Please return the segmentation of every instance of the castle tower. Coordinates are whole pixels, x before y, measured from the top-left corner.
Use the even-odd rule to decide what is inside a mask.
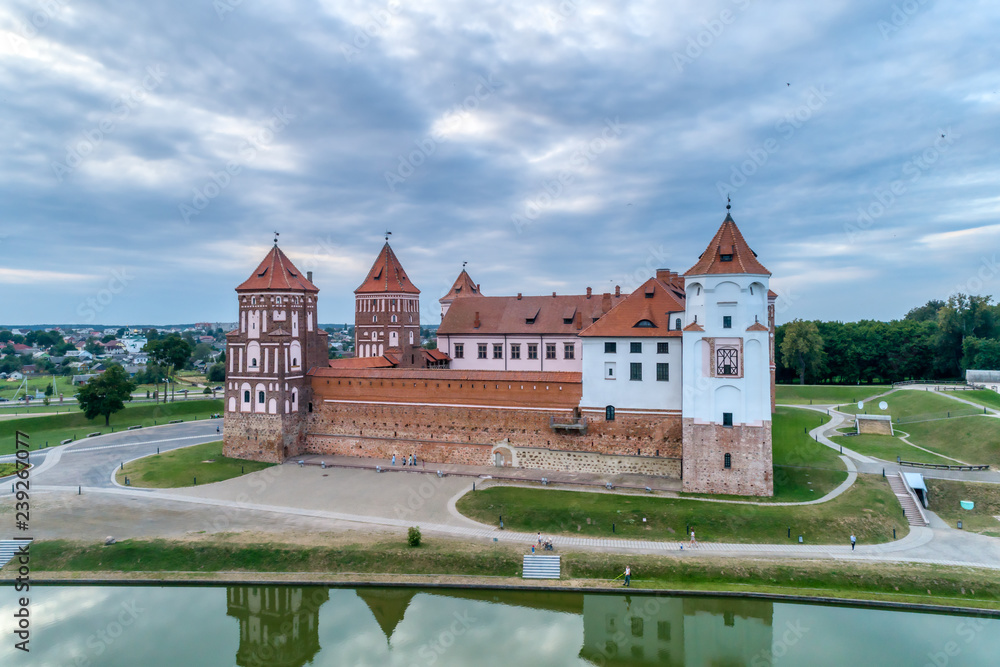
[[[451,305],[455,299],[467,296],[481,296],[479,285],[474,283],[467,271],[463,268],[455,282],[446,295],[439,299],[441,306],[441,316],[443,320]]]
[[[241,667],[257,667],[261,665],[272,667],[299,667],[312,663],[321,648],[318,627],[320,607],[329,600],[329,590],[320,587],[250,586],[233,586],[227,588],[227,615],[236,619],[239,625],[239,644],[234,663]]]
[[[312,408],[311,388],[306,375],[311,368],[328,365],[327,335],[317,324],[317,288],[311,283],[311,275],[304,277],[274,242],[274,246],[250,277],[236,288],[239,306],[239,324],[237,329],[227,334],[224,455],[232,457],[281,463],[285,458],[298,454],[305,417]]]
[[[687,324],[683,331],[683,489],[687,492],[769,496],[773,494],[771,436],[771,341],[769,327],[769,272],[758,260],[728,212],[724,222],[696,264],[685,273],[686,309]]]
[[[420,367],[424,362],[418,351],[421,345],[420,333],[419,290],[410,281],[387,241],[376,259],[364,282],[356,290],[355,353],[356,357],[374,357],[387,354],[393,357],[399,367]]]

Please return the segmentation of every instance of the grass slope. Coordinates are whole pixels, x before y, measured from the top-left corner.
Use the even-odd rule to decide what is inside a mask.
[[[432,540],[416,549],[407,548],[401,540],[372,544],[335,547],[301,547],[284,544],[243,545],[216,539],[205,542],[154,540],[126,540],[110,546],[63,541],[36,541],[32,545],[34,572],[71,572],[75,575],[102,572],[138,573],[155,573],[160,576],[176,573],[179,580],[191,573],[242,572],[312,573],[315,578],[357,573],[412,575],[448,574],[482,576],[482,583],[494,583],[497,577],[519,577],[522,551],[511,547]],[[572,579],[574,584],[605,588],[629,564],[633,572],[633,586],[674,590],[759,592],[989,608],[1000,608],[1000,572],[982,569],[970,576],[970,569],[899,563],[883,563],[757,559],[682,558],[638,555],[562,552],[563,579]],[[9,563],[3,571],[6,576],[14,571]]]
[[[860,400],[866,400],[871,396],[880,394],[892,388],[888,385],[776,385],[776,402],[783,404],[796,404],[837,405],[850,402],[855,403]]]
[[[53,394],[54,400],[58,400],[58,394],[62,392],[66,398],[76,394],[78,387],[71,385],[71,376],[57,376]],[[25,392],[17,390],[21,387],[22,381],[0,381],[0,398],[5,398],[13,400],[14,396],[23,397]],[[44,392],[46,387],[52,382],[52,375],[29,377],[27,382],[28,392],[33,395],[38,391]]]
[[[934,451],[974,464],[1000,465],[1000,419],[981,415],[943,420],[905,424],[903,428],[910,433],[909,439],[913,442]]]
[[[956,397],[971,401],[995,409],[1000,409],[1000,394],[990,390],[970,390],[966,391],[953,392]]]
[[[936,464],[957,465],[955,462],[921,450],[904,442],[897,437],[885,435],[863,434],[849,437],[841,436],[831,438],[835,443],[864,455],[892,462],[896,461],[897,456],[905,461]]]
[[[61,440],[73,437],[80,439],[92,432],[110,433],[112,429],[104,426],[103,416],[93,420],[87,420],[82,412],[78,410],[65,414],[0,420],[0,455],[14,452],[14,432],[18,430],[28,433],[33,450],[42,447],[47,441],[50,446],[58,445]],[[110,424],[118,431],[133,425],[151,426],[155,423],[162,424],[175,419],[204,419],[223,410],[223,400],[192,400],[182,402],[159,404],[126,405],[126,409],[111,416]]]
[[[858,481],[842,495],[827,503],[805,506],[765,506],[719,503],[694,500],[497,486],[464,495],[456,505],[461,513],[483,523],[498,525],[498,516],[503,515],[505,528],[526,532],[658,540],[684,540],[687,525],[691,526],[701,542],[791,544],[801,533],[807,544],[843,544],[853,531],[861,544],[891,541],[894,528],[899,538],[907,534],[908,529],[897,500],[881,476],[859,476]],[[792,539],[786,536],[791,527]]]
[[[850,414],[862,413],[883,415],[890,414],[894,422],[900,419],[905,420],[917,418],[945,418],[949,411],[952,416],[976,414],[982,413],[980,409],[957,402],[951,399],[933,392],[916,390],[898,390],[874,402],[865,404],[864,408],[859,410],[855,402],[841,406],[837,410]],[[888,402],[888,410],[884,411],[878,408],[877,403],[883,401]]]
[[[151,488],[176,488],[192,486],[195,478],[199,485],[222,481],[267,468],[275,464],[228,458],[222,455],[223,445],[221,441],[177,449],[162,454],[145,457],[126,464],[116,472],[116,480],[123,485],[127,476],[131,486]]]
[[[929,494],[929,509],[934,512],[953,527],[957,527],[957,520],[963,520],[963,529],[995,537],[1000,537],[1000,520],[994,518],[1000,514],[1000,485],[985,483],[962,482],[946,480],[925,479]],[[958,503],[962,500],[969,500],[975,503],[974,510],[963,510]]]

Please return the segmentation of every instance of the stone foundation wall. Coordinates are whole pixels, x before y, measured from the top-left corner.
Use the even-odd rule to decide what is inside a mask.
[[[634,474],[658,476],[679,480],[682,472],[682,463],[680,458],[664,458],[622,455],[613,456],[589,452],[574,452],[535,448],[512,448],[518,467],[546,470],[579,472],[603,474]]]
[[[890,419],[878,419],[868,418],[864,415],[856,415],[857,433],[862,434],[894,435],[892,423]]]
[[[717,424],[695,424],[693,419],[683,419],[684,444],[683,453],[683,488],[685,492],[698,493],[767,496],[773,495],[773,484],[771,422],[765,422],[763,426],[739,425],[727,428]],[[731,468],[727,469],[724,465],[726,453],[731,455]]]
[[[303,421],[298,414],[227,413],[225,420],[223,455],[227,457],[275,463],[282,463],[286,458],[299,454],[303,443],[302,432]]]

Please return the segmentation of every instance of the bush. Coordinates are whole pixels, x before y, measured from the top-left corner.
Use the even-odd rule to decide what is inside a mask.
[[[419,527],[415,526],[408,529],[408,536],[407,540],[410,547],[419,547],[421,543],[422,536]]]
[[[209,387],[205,387],[203,393],[204,394],[211,394],[212,392],[210,388]]]

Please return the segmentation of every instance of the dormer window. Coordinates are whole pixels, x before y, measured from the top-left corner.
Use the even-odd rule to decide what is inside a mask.
[[[733,254],[721,254],[720,259],[724,262],[731,262],[733,258]]]
[[[638,322],[633,326],[636,328],[656,328],[656,325],[651,321],[647,319],[643,319]]]

